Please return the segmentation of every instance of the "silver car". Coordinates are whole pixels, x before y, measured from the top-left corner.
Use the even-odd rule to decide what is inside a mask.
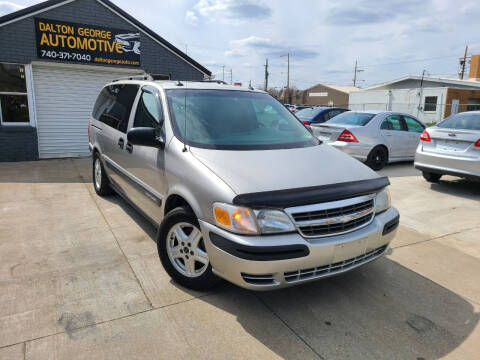
[[[322,124],[312,124],[313,133],[321,140],[365,163],[375,170],[380,170],[388,163],[398,161],[406,161],[413,160],[419,141],[419,137],[425,127],[419,120],[412,116],[404,113],[385,111],[347,111]]]
[[[467,178],[480,179],[480,111],[473,111],[456,114],[449,117],[435,126],[428,128],[421,134],[420,143],[416,152],[414,167],[422,171],[425,179],[430,182],[438,182],[442,175],[452,175]]]
[[[266,93],[232,86],[202,82],[120,80],[109,84],[102,90],[95,104],[89,124],[89,141],[93,159],[93,180],[95,191],[102,196],[114,191],[122,196],[158,227],[157,243],[160,260],[170,276],[185,287],[204,289],[214,285],[220,277],[245,288],[263,290],[289,286],[349,271],[382,256],[393,238],[399,223],[399,212],[390,205],[389,181],[345,154],[319,141],[279,102]]]

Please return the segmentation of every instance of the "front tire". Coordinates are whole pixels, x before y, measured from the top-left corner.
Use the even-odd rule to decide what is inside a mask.
[[[370,152],[367,158],[367,165],[372,168],[372,169],[377,171],[383,169],[386,164],[387,164],[388,160],[388,153],[386,149],[382,146],[378,146],[373,149]]]
[[[160,259],[164,268],[173,280],[185,287],[196,290],[205,290],[210,288],[217,284],[219,280],[213,273],[206,249],[202,233],[197,219],[188,207],[179,207],[172,210],[166,215],[159,228],[157,236],[157,246]]]
[[[442,174],[433,173],[425,171],[422,171],[422,174],[425,180],[432,183],[438,183],[439,181],[442,176]]]
[[[108,177],[106,174],[98,152],[95,152],[93,156],[93,171],[92,173],[94,189],[98,195],[102,196],[111,195],[112,191]]]

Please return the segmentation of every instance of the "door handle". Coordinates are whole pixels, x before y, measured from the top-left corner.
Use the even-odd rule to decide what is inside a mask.
[[[121,137],[118,141],[118,145],[122,150],[124,146],[124,139],[122,138]]]
[[[133,145],[131,143],[127,142],[126,146],[126,150],[130,153],[132,153],[133,149]]]

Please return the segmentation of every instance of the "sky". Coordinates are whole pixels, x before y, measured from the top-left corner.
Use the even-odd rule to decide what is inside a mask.
[[[113,0],[113,2],[210,70],[219,79],[231,80],[230,75],[232,69],[233,82],[252,83],[256,88],[264,85],[264,65],[267,57],[269,64],[269,87],[285,87],[287,80],[287,53],[290,53],[290,85],[303,90],[318,83],[345,85],[352,85],[355,61],[362,72],[358,72],[358,86],[363,87],[391,80],[407,75],[421,75],[424,69],[430,76],[457,78],[459,69],[459,60],[468,44],[470,54],[480,53],[479,23],[480,11],[477,0],[456,1],[452,0],[337,0],[333,1],[317,0],[280,0],[274,1],[250,0]],[[0,2],[1,15],[41,2],[36,0],[10,0]]]

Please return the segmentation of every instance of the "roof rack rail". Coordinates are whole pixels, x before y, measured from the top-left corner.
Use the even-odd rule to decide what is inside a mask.
[[[201,82],[214,83],[228,85],[228,83],[224,81],[220,80],[207,80],[209,79],[205,80],[205,79],[199,82]]]
[[[149,81],[160,80],[170,80],[172,75],[168,74],[142,74],[140,75],[135,75],[127,76],[115,79],[111,82],[114,82],[122,80],[145,80]]]

